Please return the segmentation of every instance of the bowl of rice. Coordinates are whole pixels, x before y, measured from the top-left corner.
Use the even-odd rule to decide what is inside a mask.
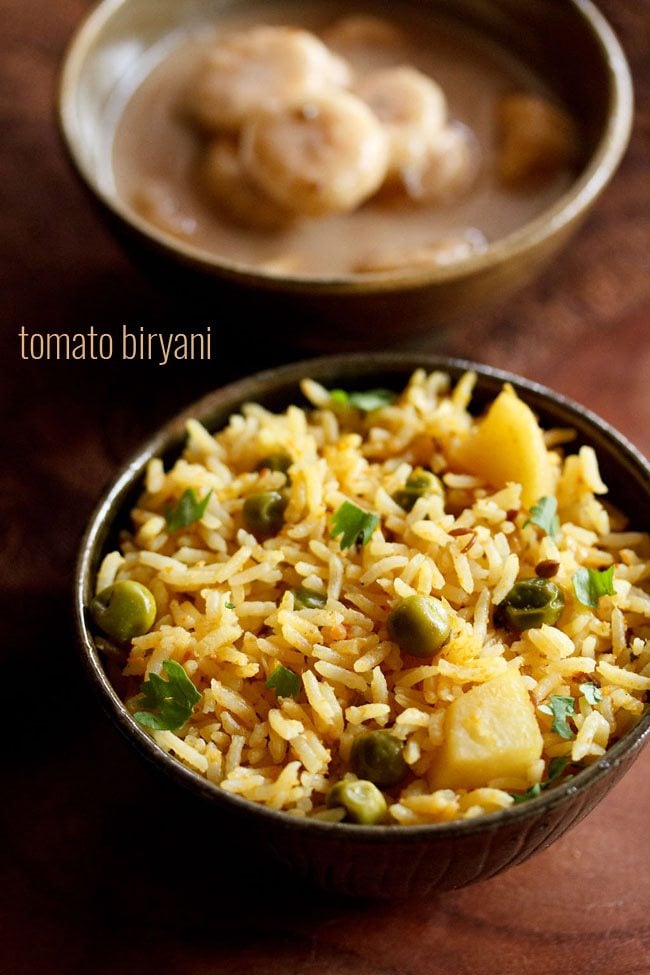
[[[589,812],[629,768],[650,734],[650,541],[648,519],[650,467],[631,443],[592,413],[541,386],[490,367],[434,356],[379,354],[322,358],[263,373],[211,393],[164,427],[126,464],[102,497],[83,540],[75,578],[76,621],[84,664],[112,720],[144,756],[225,816],[231,815],[279,861],[320,884],[351,895],[396,897],[458,887],[489,877],[543,849]]]

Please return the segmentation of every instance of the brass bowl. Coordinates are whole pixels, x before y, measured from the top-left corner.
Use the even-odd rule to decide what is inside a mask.
[[[95,510],[81,544],[74,585],[75,619],[83,664],[111,720],[142,755],[174,783],[201,797],[214,817],[214,835],[224,836],[236,828],[260,864],[272,856],[283,868],[324,887],[355,896],[391,897],[424,895],[430,891],[461,887],[490,877],[544,849],[585,816],[600,801],[630,767],[650,738],[650,711],[600,759],[564,783],[512,808],[468,820],[425,826],[365,826],[301,819],[254,803],[224,791],[164,752],[135,720],[120,699],[108,677],[86,611],[94,592],[97,569],[105,553],[115,547],[118,533],[129,521],[129,512],[141,491],[146,464],[154,456],[172,462],[184,446],[186,419],[196,417],[210,430],[220,429],[244,402],[256,401],[276,411],[302,400],[298,382],[307,375],[329,387],[402,389],[415,368],[446,371],[455,381],[470,367],[479,374],[473,402],[479,410],[509,381],[539,416],[544,426],[575,429],[574,450],[586,443],[594,447],[612,500],[628,514],[635,529],[650,530],[650,465],[627,440],[591,412],[537,384],[486,366],[428,355],[371,354],[317,359],[265,372],[217,390],[182,412],[148,441],[119,472]]]
[[[81,25],[70,45],[62,70],[59,99],[59,122],[71,161],[127,250],[161,283],[196,298],[221,315],[236,303],[238,318],[245,313],[249,322],[276,320],[300,342],[313,347],[371,346],[391,343],[493,305],[530,280],[569,239],[616,170],[629,139],[633,102],[630,74],[623,52],[609,25],[590,0],[435,0],[422,0],[417,6],[420,17],[425,9],[463,22],[529,64],[567,105],[581,126],[585,162],[568,191],[538,218],[465,260],[447,267],[409,268],[380,273],[317,278],[270,274],[217,256],[156,229],[126,205],[117,194],[111,175],[111,146],[129,72],[156,61],[165,45],[202,25],[213,23],[221,11],[242,4],[236,0],[104,0]]]

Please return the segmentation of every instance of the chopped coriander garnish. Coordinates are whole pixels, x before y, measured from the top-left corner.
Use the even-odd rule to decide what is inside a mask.
[[[541,783],[536,783],[523,793],[513,793],[511,794],[515,804],[521,803],[533,798],[539,796],[545,787],[545,784]]]
[[[600,596],[614,594],[613,578],[614,572],[614,565],[604,570],[597,570],[589,568],[581,568],[572,576],[573,586],[576,597],[581,603],[593,609],[597,609]]]
[[[565,757],[554,757],[549,764],[549,773],[547,779],[532,786],[524,793],[512,794],[515,804],[523,802],[540,795],[540,793],[554,783],[562,774],[569,763],[569,759]]]
[[[524,527],[529,524],[533,524],[541,528],[551,539],[555,539],[559,530],[560,524],[559,518],[557,514],[557,499],[552,496],[543,496],[530,508],[530,515],[524,523]]]
[[[547,780],[547,784],[550,784],[558,778],[564,771],[566,767],[570,764],[570,760],[566,757],[562,756],[551,758],[549,765],[549,776]]]
[[[349,395],[343,389],[333,389],[329,391],[330,399],[330,405],[335,406],[346,406],[349,402]]]
[[[294,609],[316,609],[323,608],[327,602],[327,596],[314,590],[301,586],[292,590],[294,598]]]
[[[165,517],[168,529],[173,532],[188,526],[201,518],[205,512],[209,500],[212,494],[211,489],[200,502],[197,498],[193,488],[187,488],[175,506],[166,506]]]
[[[587,682],[579,685],[579,689],[589,705],[594,706],[602,701],[602,692],[599,686],[591,682]]]
[[[575,713],[575,702],[573,698],[574,697],[555,695],[550,697],[550,704],[546,704],[540,705],[539,710],[547,714],[551,714],[554,719],[551,730],[567,740],[571,739],[575,737],[575,733],[568,723],[567,718]]]
[[[299,676],[290,669],[278,664],[266,682],[265,686],[270,689],[275,689],[276,699],[280,697],[293,697],[296,701],[300,695],[301,681]]]
[[[235,608],[235,604],[229,601],[225,603],[225,608],[232,610],[236,609]]]
[[[331,533],[332,539],[341,534],[340,545],[341,550],[356,545],[365,545],[370,539],[380,520],[379,516],[362,510],[349,501],[345,501],[333,515],[331,523],[332,528]]]
[[[138,703],[144,710],[135,712],[134,717],[142,726],[156,730],[176,730],[182,727],[191,715],[201,696],[181,665],[174,660],[165,660],[162,667],[169,680],[165,680],[153,672],[147,681],[143,682],[140,689],[141,693]]]
[[[347,392],[341,389],[334,389],[330,391],[330,399],[333,406],[343,406],[350,405],[364,412],[371,412],[384,406],[389,405],[395,400],[396,396],[394,392],[384,389],[376,389],[358,392]]]

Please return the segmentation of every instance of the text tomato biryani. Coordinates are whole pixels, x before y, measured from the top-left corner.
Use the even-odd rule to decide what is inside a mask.
[[[532,411],[507,384],[478,419],[468,411],[476,376],[468,371],[453,388],[446,373],[417,371],[403,392],[328,390],[308,379],[301,386],[313,409],[291,406],[282,415],[248,404],[214,435],[190,419],[184,453],[167,473],[158,458],[148,465],[144,492],[132,514],[132,529],[102,562],[90,611],[108,656],[120,659],[126,705],[162,749],[228,792],[297,816],[356,823],[424,824],[470,818],[528,800],[597,759],[641,717],[650,685],[650,541],[609,504],[592,447],[564,454],[573,432],[541,429]]]

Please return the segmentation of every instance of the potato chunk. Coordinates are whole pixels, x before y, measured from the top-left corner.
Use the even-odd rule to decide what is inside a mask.
[[[562,109],[536,96],[523,93],[517,93],[504,97],[500,104],[497,118],[500,134],[499,177],[504,184],[514,187],[525,187],[532,183],[551,178],[564,169],[574,166],[578,157],[578,140],[575,123]]]
[[[444,740],[433,774],[433,788],[471,789],[486,785],[492,779],[506,777],[524,778],[530,765],[541,757],[543,743],[531,700],[524,682],[516,670],[509,668],[506,672],[464,693],[451,704],[446,714]]]
[[[482,478],[494,488],[502,488],[509,482],[521,483],[522,488],[522,503],[528,508],[543,496],[554,493],[554,469],[545,445],[543,433],[532,410],[519,398],[511,387],[507,385],[493,402],[473,433],[463,442],[455,453],[454,460],[463,470]]]

